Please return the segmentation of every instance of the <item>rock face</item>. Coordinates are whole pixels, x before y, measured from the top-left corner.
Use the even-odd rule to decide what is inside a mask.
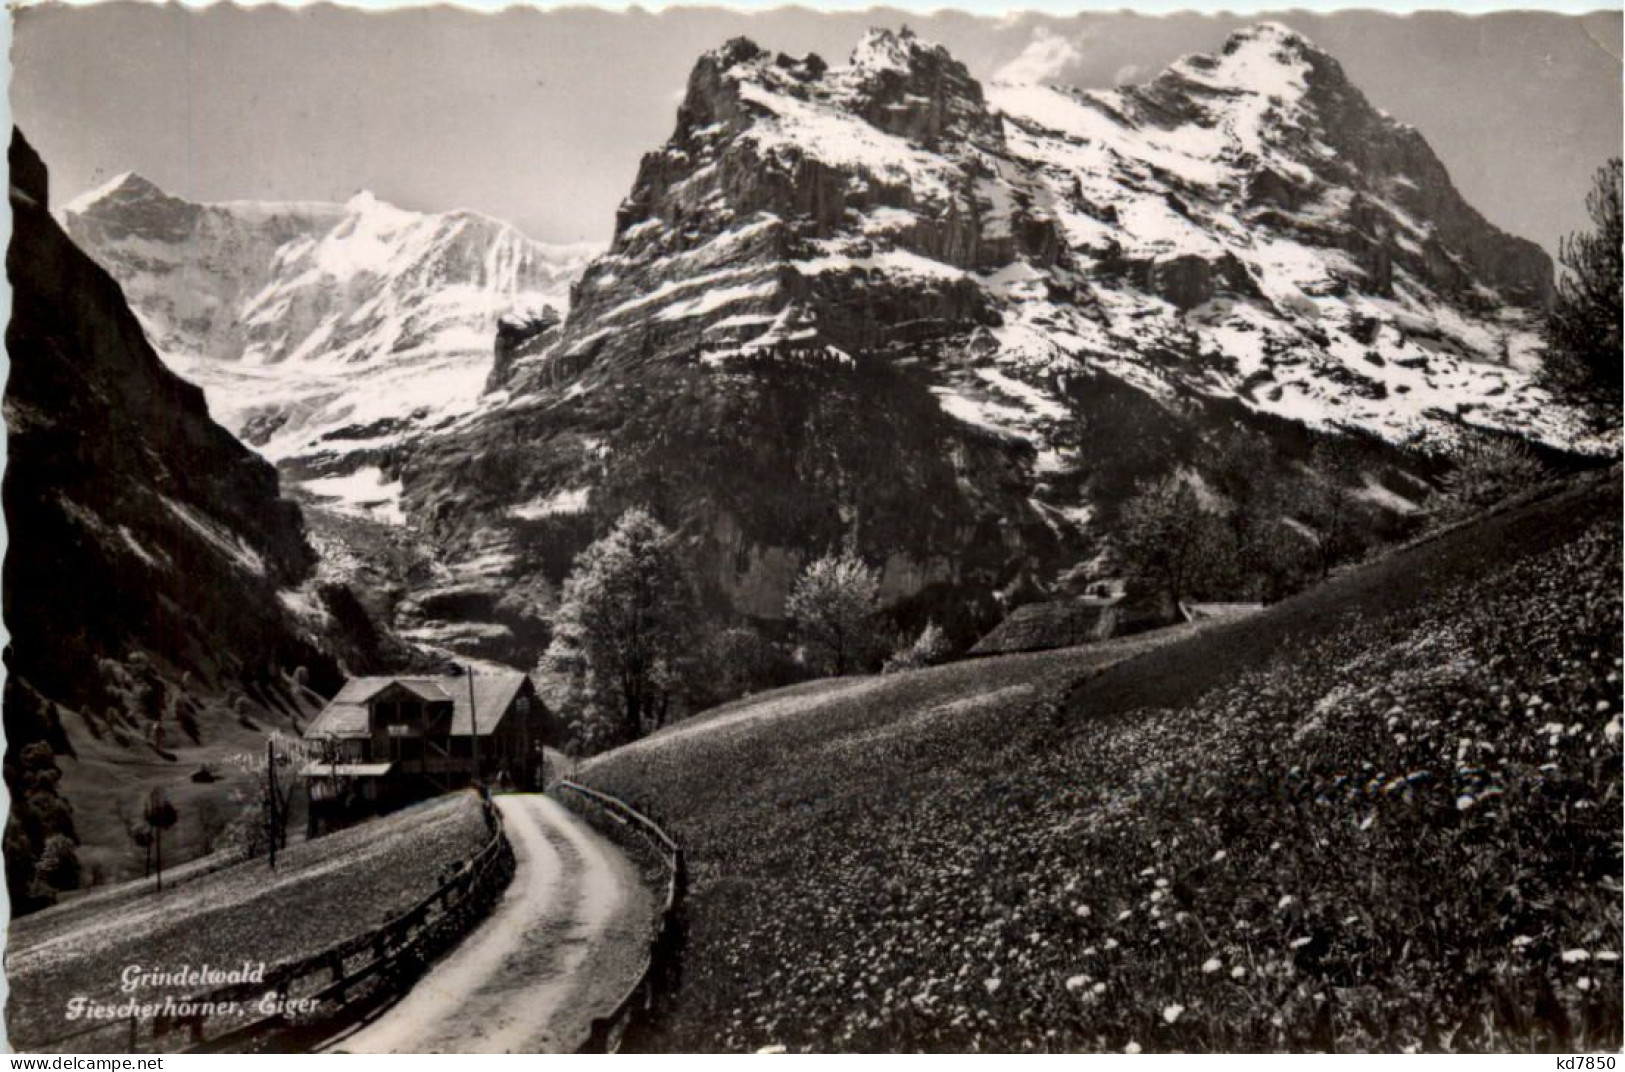
[[[245,347],[239,311],[271,281],[271,266],[278,249],[289,241],[314,238],[335,226],[343,215],[342,206],[323,203],[252,203],[199,204],[172,196],[138,174],[127,173],[67,204],[59,215],[71,238],[116,277],[159,354],[188,358],[239,360]]]
[[[619,215],[613,248],[584,274],[560,336],[517,360],[493,383],[517,395],[648,361],[696,358],[710,366],[780,354],[844,360],[936,359],[986,329],[988,362],[1064,405],[1056,380],[1090,371],[1106,372],[1163,398],[1189,390],[1322,427],[1360,428],[1390,440],[1447,435],[1459,411],[1469,420],[1562,442],[1571,432],[1540,398],[1522,390],[1536,343],[1531,317],[1551,292],[1551,263],[1536,245],[1500,233],[1462,200],[1421,135],[1374,110],[1335,63],[1294,32],[1268,23],[1233,35],[1219,54],[1186,57],[1147,86],[1088,93],[1033,86],[980,87],[950,55],[907,34],[871,33],[844,68],[769,54],[737,39],[697,63],[670,143],[646,157]],[[1372,365],[1368,353],[1383,359],[1389,400],[1373,406],[1337,384],[1342,368]]]
[[[7,339],[12,364],[5,397],[9,452],[5,502],[9,532],[5,589],[14,670],[48,695],[75,697],[96,681],[89,653],[69,638],[86,636],[101,654],[135,644],[162,646],[184,668],[192,668],[188,647],[219,651],[221,661],[290,666],[311,655],[289,628],[277,592],[299,587],[315,564],[296,505],[280,497],[276,471],[209,418],[202,391],[170,372],[153,351],[115,282],[72,243],[48,214],[43,166],[20,135],[13,137],[11,200],[17,221],[7,266],[16,297]]]
[[[1500,233],[1462,200],[1421,135],[1374,110],[1333,61],[1294,32],[1269,23],[1234,34],[1217,54],[1186,57],[1147,85],[1105,92],[977,83],[953,56],[906,33],[871,32],[844,67],[771,53],[735,39],[697,62],[670,141],[645,157],[617,218],[613,245],[574,286],[566,320],[503,328],[490,411],[402,456],[403,503],[466,575],[489,585],[563,576],[570,555],[628,504],[645,503],[682,530],[717,606],[772,619],[799,567],[812,555],[849,541],[885,568],[888,603],[985,608],[1001,593],[1042,591],[1110,543],[1110,504],[1139,473],[1181,463],[1200,476],[1203,438],[1218,414],[1252,423],[1302,455],[1313,437],[1351,433],[1398,446],[1449,440],[1470,423],[1571,446],[1576,425],[1531,384],[1538,314],[1551,289],[1551,263],[1534,244]]]
[[[1097,519],[1136,474],[1172,462],[1201,471],[1201,441],[1216,414],[1248,421],[1291,444],[1346,432],[1400,446],[1448,441],[1470,423],[1571,447],[1578,427],[1532,384],[1538,315],[1551,290],[1552,264],[1536,245],[1499,232],[1463,201],[1420,134],[1373,109],[1332,59],[1290,30],[1269,23],[1233,34],[1218,54],[1186,57],[1147,85],[1103,92],[977,83],[955,58],[907,33],[871,32],[843,68],[733,40],[696,63],[670,141],[645,157],[617,218],[614,242],[573,287],[568,317],[502,329],[490,411],[402,456],[403,503],[457,562],[475,563],[484,584],[563,576],[570,553],[629,504],[645,503],[683,530],[717,605],[774,618],[798,567],[819,551],[851,541],[887,569],[887,601],[900,606],[952,592],[942,606],[985,607],[1001,592],[1040,589],[1111,541]]]
[[[296,593],[315,565],[295,505],[280,498],[275,471],[209,418],[202,392],[165,369],[112,279],[71,243],[49,214],[45,166],[18,134],[10,148],[13,235],[5,264],[14,299],[5,341],[12,365],[6,385],[5,560],[6,679],[5,686],[6,781],[15,799],[5,842],[7,878],[20,911],[51,899],[31,878],[45,842],[60,834],[91,848],[108,826],[103,814],[73,816],[71,803],[87,784],[105,802],[111,771],[96,759],[70,764],[63,782],[45,791],[36,775],[42,741],[57,755],[113,754],[130,766],[118,785],[165,773],[166,738],[216,743],[220,724],[237,728],[223,697],[244,694],[256,716],[287,697],[283,673],[299,666],[331,684],[336,667],[283,605],[283,593]],[[76,884],[85,874],[58,870],[51,884]]]
[[[544,246],[497,221],[470,211],[424,214],[403,211],[363,192],[347,203],[193,203],[165,193],[141,177],[128,174],[70,204],[61,215],[69,235],[120,281],[155,346],[170,366],[204,387],[217,417],[295,479],[351,476],[396,443],[456,419],[475,407],[493,365],[491,337],[501,317],[525,321],[567,301],[569,283],[600,246]],[[338,508],[388,518],[392,504],[362,480],[362,491],[346,497],[350,483],[324,485]]]

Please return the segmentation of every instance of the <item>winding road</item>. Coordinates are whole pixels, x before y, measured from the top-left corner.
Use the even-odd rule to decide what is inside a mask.
[[[360,1053],[411,1052],[517,1053],[573,1051],[585,1038],[593,1018],[611,1010],[642,965],[653,914],[652,899],[625,855],[555,801],[539,794],[496,797],[516,859],[515,877],[491,915],[422,978],[405,997],[368,1024],[331,1044],[331,1050]]]

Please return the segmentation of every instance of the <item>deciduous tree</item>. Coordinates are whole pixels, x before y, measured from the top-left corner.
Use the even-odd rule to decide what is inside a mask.
[[[1326,439],[1317,443],[1311,454],[1311,479],[1298,485],[1295,511],[1311,531],[1322,580],[1328,577],[1334,566],[1348,559],[1361,549],[1361,513],[1358,495],[1362,479],[1360,455],[1354,446],[1342,439]]]
[[[543,660],[546,670],[563,677],[588,718],[607,722],[607,739],[632,740],[665,722],[680,681],[680,662],[695,626],[692,585],[679,559],[675,536],[643,509],[633,508],[621,517],[611,532],[579,554],[562,591],[551,644]]]
[[[1184,598],[1202,566],[1203,544],[1211,538],[1212,520],[1206,515],[1193,488],[1176,472],[1160,479],[1141,481],[1134,495],[1123,504],[1120,519],[1118,547],[1129,575],[1150,585],[1176,605]]]
[[[1622,396],[1621,324],[1622,308],[1622,239],[1621,206],[1622,162],[1615,157],[1598,170],[1585,203],[1595,230],[1571,234],[1560,243],[1559,259],[1564,268],[1545,326],[1546,353],[1545,380],[1557,394],[1589,406],[1601,424],[1618,426]]]
[[[162,847],[163,833],[174,826],[178,820],[178,812],[162,787],[153,787],[144,800],[141,819],[150,834],[157,888],[161,893],[163,868]]]
[[[1447,513],[1460,515],[1480,510],[1500,502],[1516,492],[1538,483],[1546,476],[1546,469],[1530,448],[1521,441],[1502,436],[1484,436],[1467,437],[1452,454],[1453,469],[1442,480]]]
[[[873,620],[879,592],[879,574],[854,553],[848,551],[819,558],[806,567],[794,585],[786,603],[786,614],[794,623],[811,657],[823,668],[836,675],[846,674],[873,644]]]

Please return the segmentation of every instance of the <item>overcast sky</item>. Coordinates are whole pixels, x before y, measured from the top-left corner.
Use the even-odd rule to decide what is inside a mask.
[[[584,8],[487,14],[444,8],[365,13],[332,7],[243,9],[221,4],[202,10],[123,2],[86,7],[31,7],[14,16],[13,115],[52,169],[56,205],[124,170],[135,170],[175,193],[198,199],[345,199],[361,188],[413,209],[473,208],[509,221],[543,241],[608,240],[616,205],[628,190],[640,156],[668,137],[687,73],[699,53],[741,33],[769,48],[842,62],[866,26],[904,24],[950,48],[980,77],[1020,77],[1091,87],[1146,80],[1182,53],[1215,50],[1230,29],[1264,16],[1086,14],[990,18],[951,13],[674,10],[618,14]],[[1620,12],[1579,17],[1527,12],[1471,17],[1447,13],[1402,16],[1356,13],[1274,15],[1335,55],[1375,104],[1423,131],[1468,199],[1500,226],[1554,248],[1559,235],[1584,226],[1583,198],[1595,167],[1622,150]]]

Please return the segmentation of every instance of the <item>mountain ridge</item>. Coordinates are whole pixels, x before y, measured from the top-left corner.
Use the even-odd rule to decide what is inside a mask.
[[[1271,154],[1269,142],[1293,131],[1284,112],[1308,107],[1255,89],[1237,91],[1203,72],[1227,68],[1211,56],[1186,57],[1144,88],[1089,92],[1007,87],[990,92],[1002,120],[996,130],[979,85],[940,48],[882,30],[859,44],[855,66],[830,70],[821,60],[772,57],[742,38],[699,60],[668,148],[646,156],[633,192],[622,206],[609,259],[590,268],[551,352],[546,375],[565,373],[596,344],[605,319],[650,318],[648,301],[599,302],[606,275],[625,285],[624,265],[642,255],[640,226],[667,240],[682,292],[709,282],[729,285],[707,308],[654,308],[652,318],[704,324],[707,338],[674,327],[661,335],[717,349],[753,349],[796,337],[798,284],[857,265],[938,277],[937,294],[953,314],[987,317],[982,292],[1020,287],[1024,280],[963,277],[1023,266],[1141,274],[1140,287],[1188,312],[1224,290],[1303,306],[1328,291],[1358,288],[1436,321],[1422,326],[1473,363],[1494,357],[1484,331],[1502,332],[1509,358],[1529,364],[1537,340],[1532,319],[1458,325],[1455,304],[1501,297],[1470,292],[1483,261],[1501,264],[1510,301],[1538,311],[1550,291],[1550,262],[1536,245],[1495,231],[1453,191],[1441,165],[1410,128],[1381,118],[1344,79],[1338,66],[1290,30],[1266,24],[1231,36],[1225,57],[1263,53],[1271,87],[1355,116],[1356,133],[1335,139],[1364,158],[1357,169],[1315,141]],[[742,226],[707,236],[741,244],[785,225],[766,216],[747,222],[779,178],[746,175],[759,163],[824,207],[790,201],[805,226],[760,254],[803,278],[798,281],[713,272],[697,247],[654,221],[690,227],[701,197],[719,192]],[[1257,293],[1267,274],[1246,230],[1259,224],[1281,231],[1281,256],[1315,255],[1319,278],[1286,275],[1275,295]],[[1106,312],[1069,323],[1065,350],[1106,354],[1117,346]],[[1310,155],[1357,195],[1311,219],[1299,218],[1327,182],[1295,157]],[[923,153],[898,133],[938,138],[945,108],[957,108],[966,152]],[[1446,234],[1366,190],[1366,171],[1399,190],[1413,207],[1440,206]],[[826,167],[857,169],[874,188],[847,200],[820,186]],[[1340,419],[1393,439],[1430,422],[1355,413]],[[837,324],[822,331],[841,352],[872,345],[872,335]],[[1329,341],[1347,349],[1363,346],[1358,337],[1399,319],[1375,307],[1350,337]],[[790,316],[778,330],[705,314],[725,306],[747,316]],[[1494,415],[1500,375],[1459,399]],[[861,236],[843,235],[835,213],[854,207],[870,211]],[[1335,374],[1373,378],[1345,354],[1324,353]],[[1061,291],[1105,290],[1093,280],[1053,276],[1044,283]],[[1281,346],[1313,347],[1316,331],[1279,331]],[[1169,123],[1188,146],[1171,148],[1154,138],[1156,122]],[[1195,343],[1226,355],[1226,340],[1197,327]],[[1396,262],[1402,279],[1441,294],[1392,293]],[[897,72],[900,53],[923,65],[912,83]],[[1158,185],[1153,197],[1122,197],[1133,181]],[[1457,393],[1482,378],[1448,369]],[[1391,154],[1371,147],[1375,127],[1389,134]],[[1070,155],[1079,166],[1058,177],[1045,174]],[[1224,155],[1241,157],[1233,175],[1214,166]],[[1501,425],[1539,421],[1528,406]],[[1191,203],[1191,194],[1212,196],[1212,211]],[[1399,339],[1404,359],[1428,359]],[[1298,169],[1295,183],[1267,165]],[[1569,431],[1546,427],[1544,437],[1562,439]],[[1169,322],[1169,336],[1194,334]],[[1118,108],[1139,113],[1113,123]],[[718,182],[692,180],[715,169]],[[1223,326],[1251,327],[1244,315]],[[923,219],[915,201],[937,210]],[[1414,163],[1419,179],[1399,173]]]
[[[485,327],[486,375],[461,379],[458,405],[420,411],[424,378],[373,390],[395,409],[326,422],[289,450],[303,417],[274,411],[241,422],[243,431],[321,503],[408,530],[435,550],[434,582],[400,603],[413,624],[491,657],[532,660],[571,556],[629,505],[648,505],[680,532],[712,614],[776,621],[795,574],[813,554],[850,545],[881,567],[883,601],[897,615],[952,617],[963,639],[1018,601],[1114,576],[1120,507],[1138,479],[1171,471],[1213,496],[1205,475],[1216,436],[1233,426],[1269,445],[1265,484],[1308,480],[1315,442],[1354,442],[1366,456],[1361,492],[1376,528],[1414,516],[1444,455],[1461,437],[1519,435],[1557,452],[1597,447],[1536,385],[1540,316],[1551,287],[1551,260],[1534,244],[1500,232],[1463,200],[1421,134],[1374,109],[1331,57],[1288,28],[1265,23],[1234,33],[1215,52],[1189,54],[1143,85],[1096,91],[977,81],[952,54],[907,32],[871,31],[842,66],[769,52],[739,37],[697,59],[668,141],[645,155],[617,215],[613,240],[551,309],[512,304]],[[352,257],[400,211],[362,197],[325,237],[292,239],[279,250],[289,278],[319,277],[323,256]],[[362,371],[338,327],[324,338],[336,392]],[[274,340],[298,302],[281,291],[260,296],[261,330]]]
[[[643,157],[608,250],[582,273],[563,321],[510,326],[487,389],[488,409],[401,457],[402,503],[454,561],[480,562],[481,579],[561,576],[567,553],[629,505],[650,504],[680,531],[718,613],[775,620],[798,568],[821,550],[852,545],[882,567],[884,600],[897,612],[991,619],[1012,602],[1112,575],[1119,508],[1137,479],[1172,470],[1201,485],[1216,434],[1233,424],[1271,444],[1266,484],[1302,480],[1315,441],[1345,439],[1366,453],[1363,489],[1376,527],[1413,515],[1444,455],[1461,437],[1515,434],[1557,450],[1592,449],[1578,423],[1536,387],[1540,317],[1551,283],[1551,262],[1535,244],[1499,232],[1461,198],[1420,134],[1375,111],[1329,56],[1286,28],[1266,23],[1232,35],[1216,53],[1189,55],[1143,86],[1099,92],[977,82],[951,54],[906,32],[871,31],[844,68],[733,39],[696,61],[669,140]]]
[[[118,276],[150,337],[170,365],[205,388],[221,421],[267,457],[281,463],[294,481],[347,477],[375,460],[396,439],[424,433],[474,407],[493,358],[492,334],[500,317],[533,315],[567,302],[569,280],[597,246],[538,244],[504,222],[468,209],[428,215],[398,208],[363,190],[344,202],[193,202],[171,195],[138,174],[127,173],[80,197],[57,214],[73,239]],[[387,503],[338,498],[338,509],[393,517]]]

